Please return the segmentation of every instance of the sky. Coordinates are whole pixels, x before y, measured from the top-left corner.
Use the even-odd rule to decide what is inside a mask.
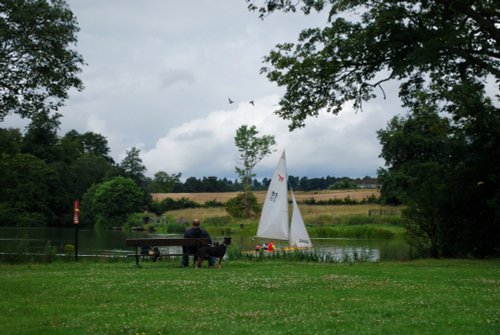
[[[254,13],[248,11],[245,0],[200,0],[196,1],[174,0],[106,0],[67,0],[70,8],[77,18],[80,29],[76,48],[86,61],[80,76],[86,89],[72,92],[64,107],[58,111],[62,114],[60,136],[73,128],[81,133],[93,131],[106,137],[114,160],[119,163],[131,147],[139,148],[148,176],[153,177],[156,172],[182,173],[182,179],[193,176],[199,178],[211,176],[236,179],[235,166],[240,165],[234,139],[237,129],[242,125],[255,125],[260,135],[274,135],[277,143],[275,152],[262,160],[254,170],[257,178],[270,178],[282,151],[286,150],[288,175],[314,177],[353,177],[376,176],[377,169],[385,164],[379,157],[381,148],[375,131],[386,127],[391,117],[402,112],[395,82],[384,86],[388,98],[379,97],[364,104],[362,112],[356,112],[348,104],[338,116],[321,112],[319,117],[306,119],[306,127],[288,132],[289,121],[281,119],[273,113],[284,90],[268,80],[260,71],[263,58],[279,43],[296,41],[300,31],[309,27],[324,27],[327,13],[306,16],[301,13],[273,14],[262,20]],[[23,127],[23,121],[12,116],[5,119],[3,127]],[[235,102],[229,105],[228,97]]]

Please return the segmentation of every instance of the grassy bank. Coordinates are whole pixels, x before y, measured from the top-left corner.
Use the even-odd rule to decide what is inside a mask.
[[[349,238],[391,238],[404,234],[405,230],[402,226],[400,215],[368,215],[369,210],[394,209],[394,207],[377,205],[342,205],[338,206],[326,205],[300,205],[301,211],[309,233],[312,238],[344,237]],[[249,219],[237,219],[229,217],[225,209],[220,207],[218,208],[193,208],[174,210],[167,213],[170,222],[184,222],[188,224],[195,218],[200,218],[204,227],[211,233],[219,234],[222,228],[228,234],[234,233],[245,236],[255,236],[259,218]],[[163,225],[158,225],[158,232],[165,233]],[[186,226],[181,225],[178,231],[182,232]],[[245,227],[244,231],[239,228],[241,224]],[[173,228],[168,232],[176,232]]]
[[[141,269],[132,268],[132,262],[101,263],[91,262],[18,265],[0,265],[0,323],[4,334],[213,334],[498,334],[500,327],[500,261],[426,260],[401,263],[321,264],[275,261],[253,262],[228,260],[221,270],[203,269],[178,269],[175,262],[145,263]]]

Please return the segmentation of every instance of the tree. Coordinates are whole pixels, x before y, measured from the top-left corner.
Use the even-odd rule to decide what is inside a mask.
[[[253,193],[249,193],[245,197],[245,193],[241,193],[236,196],[232,198],[227,201],[225,206],[227,212],[232,216],[239,219],[247,218],[256,216],[260,213],[261,209],[256,197]]]
[[[175,189],[176,184],[180,182],[181,173],[173,174],[169,175],[169,174],[163,171],[158,171],[160,172],[155,173],[153,181],[148,185],[149,192],[154,193],[170,193]]]
[[[266,0],[261,7],[256,6],[253,0],[246,0],[250,10],[258,10],[262,18],[276,11],[296,11],[302,3],[301,10],[307,14],[314,10],[320,11],[329,6],[327,27],[302,30],[297,44],[289,43],[279,44],[264,60],[269,65],[262,68],[268,79],[287,89],[279,104],[280,108],[275,113],[291,121],[290,128],[304,127],[307,116],[317,116],[322,109],[336,114],[340,112],[346,102],[353,102],[355,108],[362,109],[362,102],[374,98],[377,89],[385,96],[382,85],[389,80],[401,81],[400,94],[405,106],[413,106],[415,93],[426,89],[432,92],[436,101],[448,101],[444,108],[451,113],[456,113],[459,107],[454,103],[450,103],[449,93],[467,79],[477,84],[490,75],[500,80],[500,30],[499,26],[500,16],[496,1],[488,0],[381,1],[335,0]]]
[[[75,199],[80,199],[90,186],[95,183],[100,183],[115,177],[118,173],[117,168],[109,162],[106,158],[90,153],[85,153],[71,163],[66,171],[68,182],[67,187]]]
[[[386,129],[378,131],[379,140],[383,147],[381,157],[385,159],[387,169],[379,169],[379,179],[382,184],[381,193],[384,200],[394,203],[404,203],[407,207],[404,214],[408,219],[407,228],[411,238],[410,242],[424,255],[428,250],[432,256],[437,257],[442,256],[445,237],[440,223],[441,217],[440,208],[446,196],[446,177],[453,168],[453,162],[450,158],[457,144],[450,136],[451,126],[449,120],[438,115],[436,105],[430,101],[426,101],[422,98],[422,104],[406,117],[394,117],[389,123]]]
[[[140,150],[134,147],[130,148],[132,149],[126,151],[126,156],[120,164],[120,167],[124,173],[126,177],[128,177],[135,181],[137,184],[142,186],[145,179],[145,175],[146,167],[144,166],[140,157]]]
[[[329,9],[327,27],[302,30],[297,44],[290,43],[278,45],[264,60],[270,65],[262,69],[269,79],[287,89],[276,114],[291,121],[290,129],[304,126],[308,117],[317,116],[321,109],[337,114],[346,102],[353,102],[355,108],[362,109],[363,102],[372,99],[378,91],[385,97],[383,86],[387,81],[396,80],[400,83],[399,92],[403,104],[415,118],[396,120],[386,134],[394,134],[394,138],[387,137],[382,133],[383,148],[382,157],[388,159],[388,169],[382,169],[380,174],[383,196],[387,200],[409,204],[404,216],[413,228],[415,240],[423,245],[427,238],[431,254],[435,256],[486,256],[499,254],[500,216],[500,173],[498,169],[500,137],[500,110],[486,94],[485,83],[500,79],[500,12],[496,1],[462,0],[399,1],[379,0],[360,1],[356,0],[266,0],[260,8],[251,0],[247,0],[250,10],[259,10],[261,18],[275,11],[294,11],[302,4],[301,10],[307,14],[314,10]],[[440,132],[434,129],[431,138],[419,127],[412,129],[409,125],[422,126],[438,112],[446,116],[450,124],[446,126],[439,120]],[[399,136],[400,131],[412,136],[407,139]],[[423,147],[407,146],[411,141]],[[441,146],[441,142],[448,142],[450,146]]]
[[[26,127],[27,131],[23,138],[22,145],[22,152],[31,154],[49,163],[60,160],[61,152],[59,151],[60,147],[58,146],[59,140],[57,133],[60,124],[59,120],[61,116],[60,114],[50,115],[49,113],[41,112],[33,116],[31,123]]]
[[[0,156],[0,221],[1,225],[10,226],[42,226],[47,225],[52,214],[51,209],[49,205],[51,197],[51,191],[48,185],[47,181],[54,177],[52,169],[42,160],[32,155],[19,153],[14,155],[5,154]]]
[[[353,181],[348,178],[341,178],[341,179],[328,187],[328,189],[336,190],[355,189],[359,188],[357,184]]]
[[[381,157],[385,159],[387,168],[380,170],[379,176],[382,186],[382,199],[405,204],[407,209],[403,212],[412,243],[423,252],[427,252],[434,257],[458,257],[471,256],[482,257],[494,255],[500,242],[500,173],[498,169],[498,159],[500,155],[500,115],[495,107],[476,90],[477,97],[462,107],[471,115],[468,123],[459,127],[451,119],[438,115],[438,108],[431,98],[421,99],[422,103],[414,108],[407,117],[393,117],[386,130],[378,131],[379,138],[383,147]]]
[[[475,85],[463,85],[463,91],[457,90],[451,93],[451,98],[458,102],[461,117],[459,127],[454,127],[456,141],[461,144],[451,157],[453,161],[452,166],[454,167],[448,175],[446,181],[448,191],[442,209],[442,224],[444,228],[444,235],[448,237],[444,249],[447,256],[470,256],[483,257],[499,255],[500,235],[500,171],[497,166],[500,159],[500,110],[494,106],[489,98],[485,98],[483,92]]]
[[[87,224],[94,225],[99,228],[114,226],[123,226],[127,221],[129,216],[134,213],[142,210],[144,197],[143,191],[136,185],[131,178],[117,177],[113,179],[102,183],[90,188],[83,198],[81,210]]]
[[[242,125],[236,130],[235,143],[239,152],[239,159],[242,163],[242,167],[235,167],[236,172],[239,176],[244,187],[245,211],[248,217],[251,215],[251,209],[249,199],[249,195],[251,187],[251,179],[255,176],[252,171],[255,166],[266,156],[273,152],[273,146],[276,144],[274,136],[270,135],[265,135],[258,137],[258,132],[255,126]]]
[[[195,177],[188,177],[184,183],[183,191],[186,192],[190,193],[191,192],[201,192],[202,187],[201,185],[201,181],[199,180]]]
[[[92,132],[87,132],[83,134],[78,133],[76,130],[69,130],[60,140],[60,144],[64,160],[70,162],[84,154],[91,154],[106,159],[109,163],[114,164],[113,160],[109,155],[110,151],[107,140],[103,135]]]
[[[81,81],[76,75],[81,71],[80,66],[84,64],[83,59],[76,51],[71,48],[77,41],[78,26],[76,19],[64,0],[4,0],[0,4],[0,122],[7,114],[16,113],[23,117],[31,118],[41,112],[45,113],[58,109],[68,97],[68,89],[75,88],[81,90],[83,86]]]
[[[81,135],[81,142],[83,149],[83,153],[90,153],[104,158],[109,161],[113,163],[113,159],[109,155],[110,151],[107,139],[103,135],[92,132],[87,132]]]
[[[21,152],[22,135],[19,129],[11,128],[6,129],[0,128],[0,156],[4,153],[11,154],[15,154]]]

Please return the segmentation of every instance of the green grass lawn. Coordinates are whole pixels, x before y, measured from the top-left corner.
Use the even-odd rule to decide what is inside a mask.
[[[136,269],[130,262],[113,262],[83,261],[76,263],[25,264],[17,265],[0,264],[0,334],[7,334],[212,334],[500,334],[500,260],[483,261],[473,260],[425,260],[405,262],[337,264],[297,263],[281,260],[253,262],[227,260],[221,269],[176,269],[177,261],[145,262],[142,268]]]

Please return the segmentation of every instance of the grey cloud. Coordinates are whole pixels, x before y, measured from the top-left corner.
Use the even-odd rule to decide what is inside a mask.
[[[306,128],[290,134],[287,130],[288,122],[277,118],[272,112],[277,101],[266,101],[265,97],[283,95],[283,90],[259,74],[263,59],[277,43],[296,41],[299,33],[304,28],[324,25],[327,13],[320,15],[274,15],[261,22],[255,13],[248,13],[245,1],[225,0],[212,1],[158,0],[140,2],[133,0],[69,0],[68,4],[76,16],[81,27],[77,47],[89,65],[83,69],[82,76],[86,89],[82,92],[74,92],[60,112],[64,115],[60,129],[63,133],[73,128],[80,132],[95,130],[107,137],[113,158],[121,160],[126,149],[135,146],[140,147],[149,175],[159,171],[180,172],[185,176],[206,176],[233,177],[238,155],[234,145],[234,132],[240,124],[256,124],[261,133],[277,135],[279,150],[287,149],[290,173],[297,176],[348,175],[356,176],[373,175],[380,164],[378,143],[375,131],[383,127],[390,117],[400,110],[397,89],[384,86],[388,96],[387,101],[373,101],[366,105],[367,112],[371,103],[390,108],[380,107],[381,114],[359,113],[351,123],[343,119],[344,111],[339,118],[325,117],[308,119]],[[269,177],[279,157],[277,153],[260,163],[256,171],[259,178]],[[16,120],[9,118],[2,126],[17,125]],[[230,97],[237,102],[229,107],[226,97]],[[248,105],[250,100],[255,100],[255,106]],[[391,90],[396,97],[391,101]],[[366,117],[364,122],[356,121]]]
[[[195,82],[195,78],[191,72],[184,70],[167,70],[169,71],[164,71],[160,74],[161,86],[162,89],[168,88],[173,85],[182,83],[191,84]]]

